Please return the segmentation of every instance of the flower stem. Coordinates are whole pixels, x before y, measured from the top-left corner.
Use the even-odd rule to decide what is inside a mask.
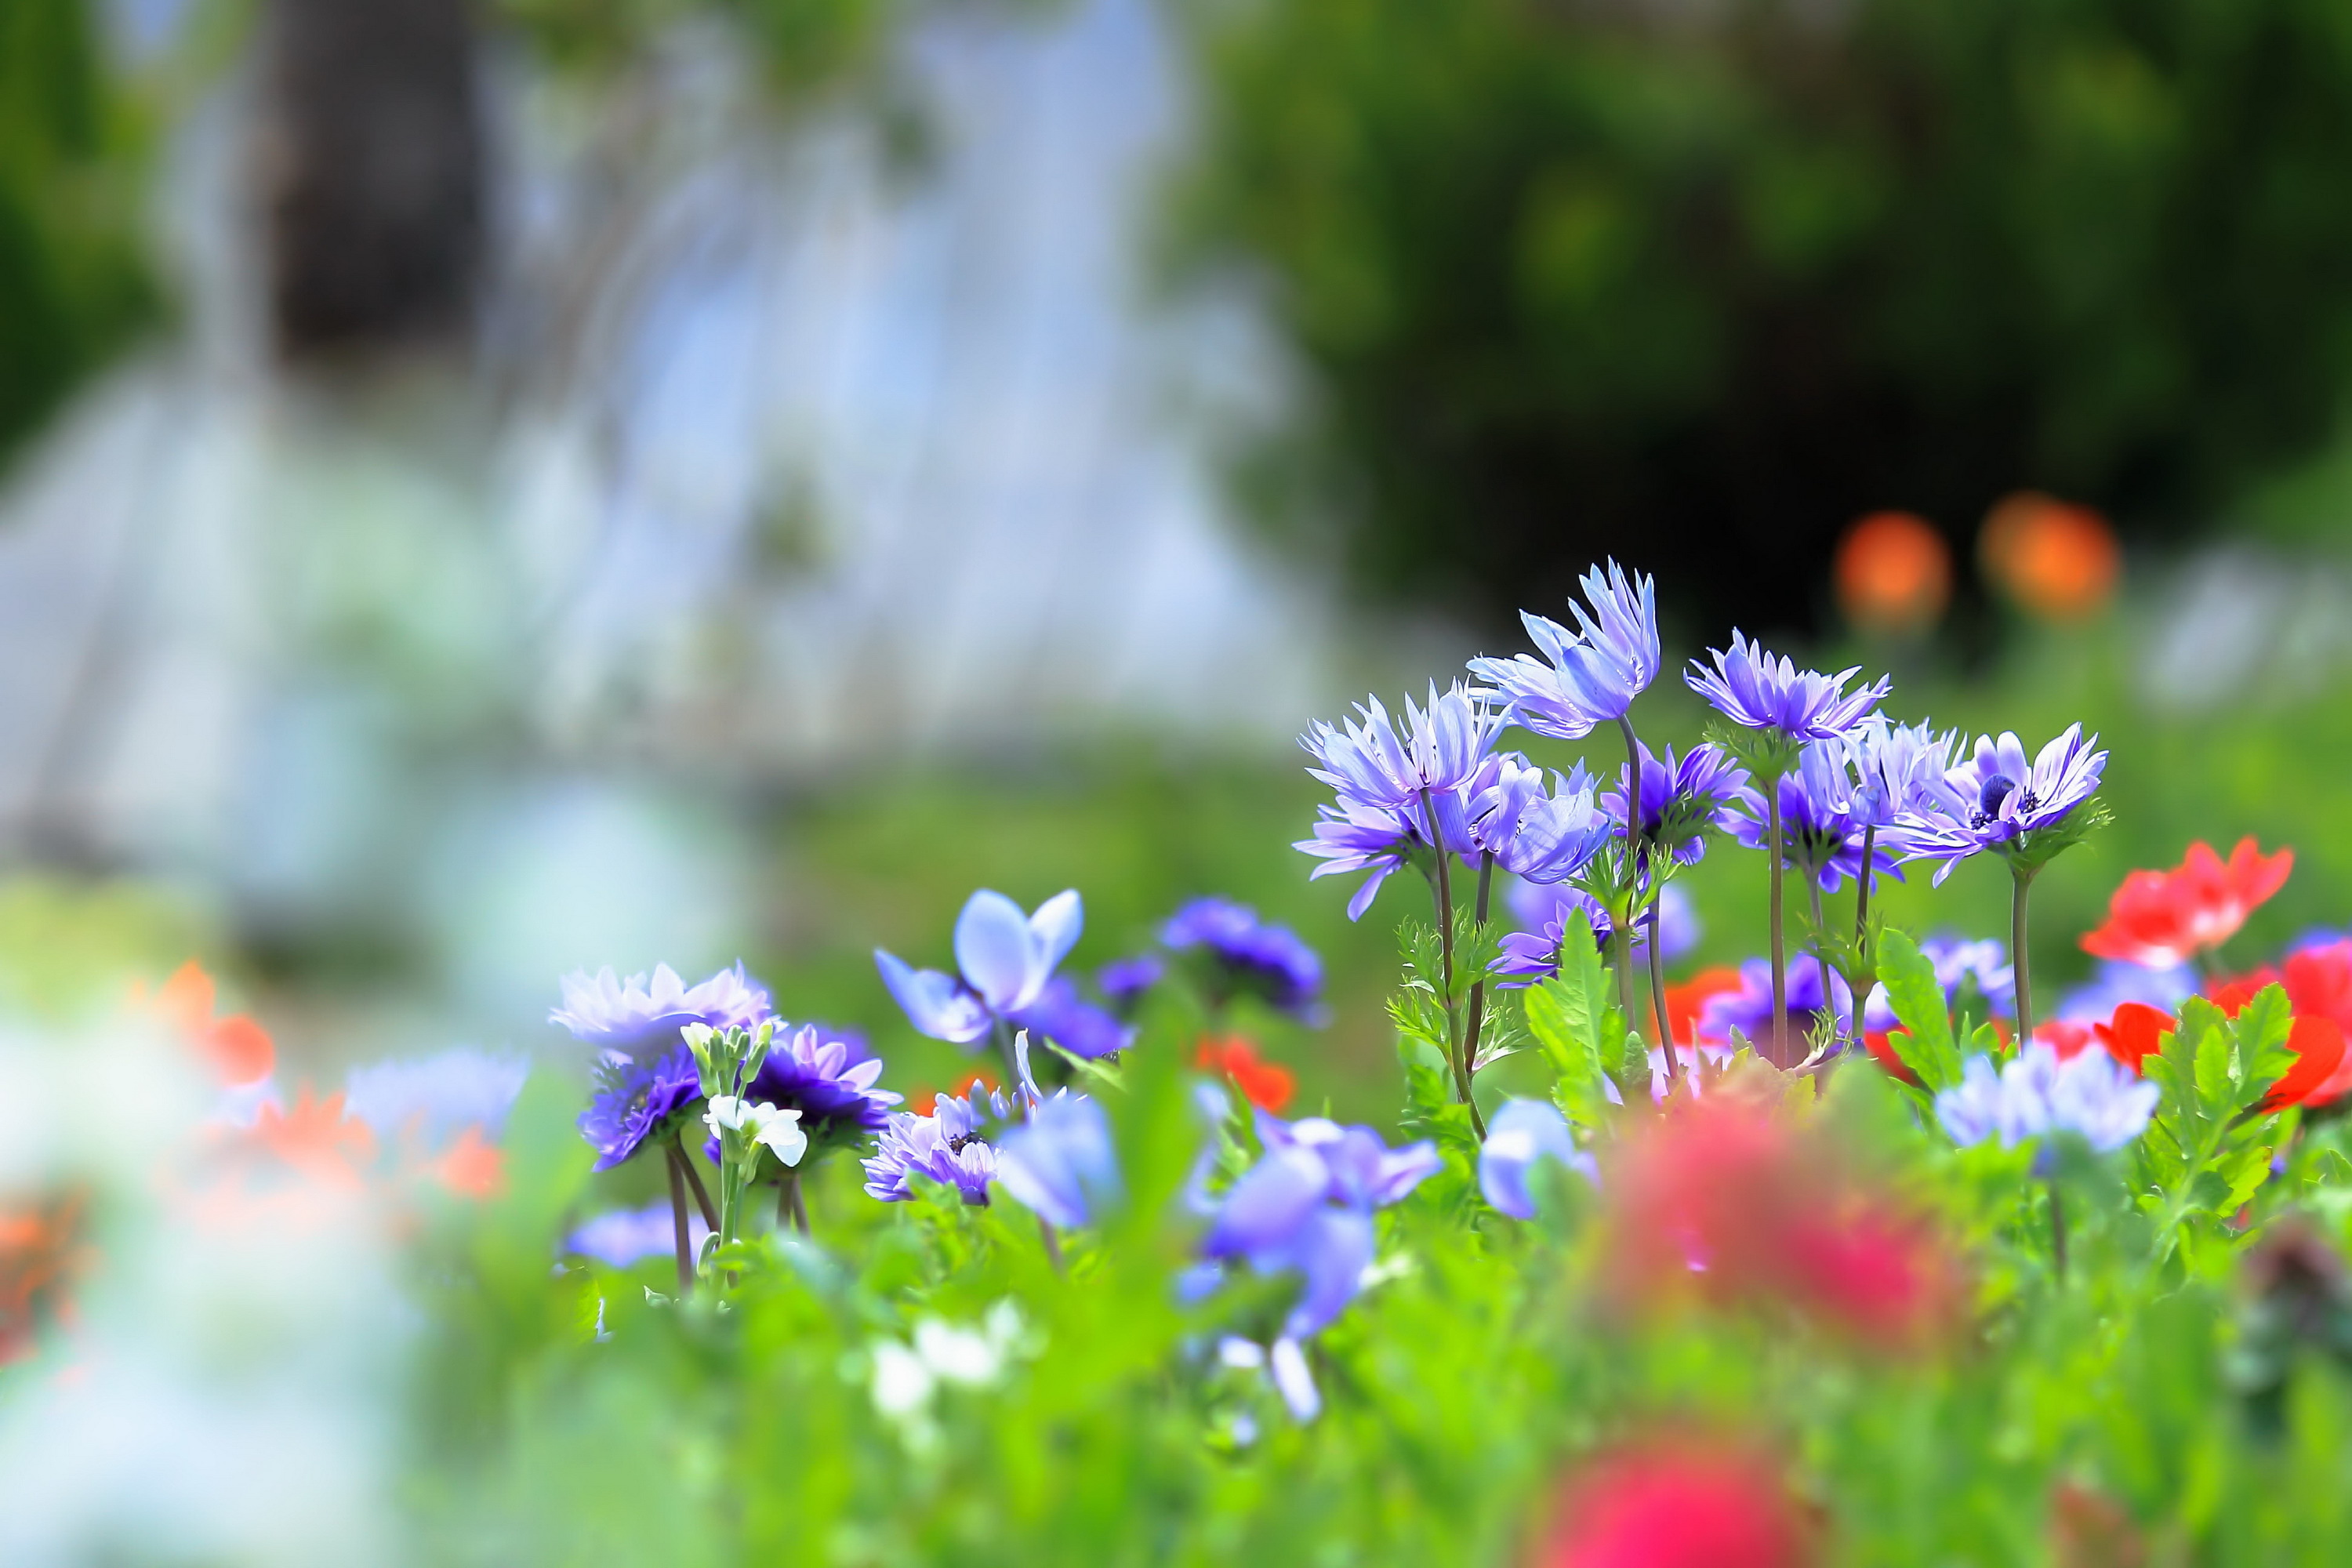
[[[1471,987],[1468,1002],[1468,1022],[1462,1052],[1463,1092],[1475,1132],[1483,1143],[1486,1135],[1483,1119],[1469,1089],[1476,1069],[1476,1053],[1482,1031],[1485,980],[1483,971]],[[1482,931],[1488,921],[1494,858],[1491,851],[1482,851],[1475,902],[1475,921]]]
[[[1768,1056],[1773,1066],[1785,1068],[1789,1065],[1787,1048],[1786,964],[1783,931],[1782,866],[1782,824],[1776,777],[1764,782],[1768,816],[1768,854],[1769,905],[1769,949],[1772,999],[1772,1042]]]
[[[1868,910],[1874,879],[1874,824],[1865,826],[1862,848],[1862,868],[1858,884],[1856,916],[1856,947],[1865,971],[1870,968],[1867,951]]]
[[[1646,864],[1647,848],[1642,845],[1643,797],[1645,763],[1629,715],[1620,714],[1616,720],[1626,746],[1629,773],[1625,830],[1630,861],[1633,865],[1637,889]],[[1669,1085],[1679,1076],[1675,1052],[1666,1012],[1661,952],[1658,942],[1658,889],[1654,889],[1646,920],[1649,931],[1648,963],[1657,1032],[1664,1050]],[[1630,984],[1627,992],[1629,1026],[1633,1016]]]
[[[1680,1076],[1675,1046],[1669,1019],[1659,929],[1659,907],[1654,899],[1646,915],[1648,963],[1656,1024],[1664,1056],[1670,1090]]]
[[[2012,865],[2013,889],[2011,954],[2018,1045],[2021,1048],[2032,1038],[2033,1023],[2028,955],[2028,896],[2034,871]]]
[[[1834,1042],[1839,1027],[1832,983],[1832,971],[1826,956],[1826,924],[1818,877],[1809,871],[1806,879],[1816,937],[1815,949],[1822,995],[1822,1010],[1830,1020]]]
[[[683,1130],[672,1138],[672,1147],[677,1155],[678,1163],[707,1226],[715,1233],[719,1229],[719,1216],[707,1189],[690,1157],[686,1152],[683,1146]]]
[[[803,1237],[810,1235],[809,1218],[803,1193],[800,1173],[797,1168],[787,1167],[779,1186],[778,1220],[780,1227],[787,1224]]]
[[[683,1159],[674,1143],[668,1151],[668,1182],[673,1213],[678,1291],[681,1300],[690,1293],[695,1273],[687,1209]]]
[[[1442,947],[1442,980],[1447,1024],[1446,1051],[1455,1073],[1458,1092],[1465,1105],[1471,1101],[1471,1084],[1466,1060],[1461,1053],[1454,995],[1454,952],[1450,868],[1451,855],[1442,843],[1437,843],[1436,821],[1429,790],[1422,791],[1424,819],[1428,826],[1435,855],[1434,895]]]

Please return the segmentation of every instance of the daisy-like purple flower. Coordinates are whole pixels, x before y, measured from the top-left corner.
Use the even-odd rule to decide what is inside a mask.
[[[1885,828],[1929,802],[1945,775],[1955,763],[1959,731],[1937,732],[1929,723],[1900,725],[1874,713],[1859,723],[1843,742],[1854,774],[1853,810],[1856,820],[1867,826]]]
[[[2139,1079],[2098,1046],[2089,1047],[2063,1062],[2050,1044],[2039,1040],[2029,1042],[2005,1067],[1996,1070],[1989,1058],[1977,1054],[1964,1064],[1961,1083],[1938,1094],[1936,1104],[1938,1122],[1958,1145],[1969,1146],[1998,1136],[2005,1147],[2053,1132],[2077,1132],[2101,1152],[2120,1149],[2146,1131],[2160,1098],[2158,1085]]]
[[[1728,807],[1746,797],[1748,774],[1727,752],[1710,743],[1700,743],[1678,758],[1672,745],[1665,748],[1662,759],[1641,744],[1641,830],[1643,838],[1672,854],[1683,864],[1696,864],[1706,853],[1705,833],[1709,827],[1728,828]],[[1629,767],[1620,767],[1616,781],[1601,799],[1604,815],[1621,829],[1628,817]]]
[[[1098,969],[1095,982],[1118,1018],[1130,1019],[1139,1009],[1145,995],[1165,977],[1166,962],[1156,954],[1147,953],[1113,961]]]
[[[1698,1042],[1727,1046],[1734,1028],[1753,1046],[1769,1037],[1772,1016],[1770,966],[1767,961],[1751,958],[1739,965],[1740,990],[1710,996],[1703,1005],[1695,1030]],[[1811,1036],[1833,1016],[1841,1037],[1850,1035],[1852,994],[1843,977],[1830,971],[1832,1013],[1824,1005],[1821,965],[1808,963],[1795,966],[1788,974],[1788,1008],[1793,1034]]]
[[[1255,1120],[1265,1154],[1226,1192],[1202,1248],[1213,1259],[1244,1258],[1263,1276],[1296,1269],[1304,1276],[1304,1289],[1283,1326],[1284,1338],[1304,1339],[1328,1326],[1354,1297],[1375,1251],[1374,1211],[1402,1197],[1443,1165],[1433,1143],[1425,1140],[1393,1151],[1368,1126],[1345,1127],[1318,1117],[1288,1123],[1261,1111]]]
[[[1471,799],[1468,808],[1471,833],[1479,848],[1493,856],[1496,864],[1530,883],[1557,884],[1579,872],[1607,842],[1613,827],[1597,804],[1594,784],[1580,762],[1567,777],[1554,773],[1548,792],[1543,771],[1514,753],[1497,758],[1495,780]]]
[[[1417,807],[1423,797],[1444,795],[1470,783],[1491,752],[1499,725],[1496,715],[1473,689],[1458,682],[1442,695],[1432,685],[1426,708],[1407,702],[1405,729],[1402,736],[1376,696],[1359,705],[1360,722],[1343,720],[1339,727],[1318,721],[1298,741],[1318,764],[1307,772],[1337,791],[1340,804],[1402,810]]]
[[[966,1097],[940,1094],[929,1115],[889,1112],[874,1154],[862,1162],[867,1176],[864,1190],[886,1203],[909,1201],[914,1195],[908,1181],[918,1175],[955,1188],[968,1205],[983,1206],[989,1203],[987,1187],[997,1173],[997,1150],[983,1134],[992,1121],[1003,1121],[1011,1112],[1003,1091],[989,1091],[976,1080]]]
[[[1814,742],[1802,747],[1796,767],[1781,776],[1777,784],[1787,865],[1814,878],[1824,890],[1833,890],[1861,873],[1864,826],[1844,748],[1831,742]],[[1746,847],[1764,849],[1769,836],[1769,819],[1760,793],[1749,790],[1725,814],[1735,839]],[[1871,857],[1877,871],[1900,878],[1897,850],[1874,842]]]
[[[1612,559],[1605,569],[1592,566],[1579,583],[1591,611],[1571,600],[1578,630],[1523,611],[1521,620],[1542,657],[1480,658],[1469,661],[1471,673],[1490,683],[1506,706],[1507,721],[1551,739],[1576,740],[1628,712],[1633,700],[1656,678],[1662,660],[1653,579],[1645,574],[1631,581]]]
[[[1311,838],[1296,842],[1293,847],[1321,861],[1309,874],[1309,880],[1361,871],[1369,873],[1347,904],[1349,920],[1359,921],[1388,877],[1402,867],[1412,848],[1428,841],[1412,816],[1399,808],[1341,802],[1322,805]]]
[[[996,1179],[1013,1198],[1055,1226],[1067,1229],[1086,1225],[1120,1199],[1122,1188],[1108,1117],[1092,1099],[1064,1090],[1037,1105],[1030,1120],[1005,1131],[996,1151]]]
[[[645,1062],[617,1050],[608,1052],[598,1068],[595,1093],[577,1121],[582,1136],[599,1155],[593,1168],[600,1173],[625,1163],[670,1127],[701,1095],[698,1070],[691,1050],[682,1040],[665,1054]]]
[[[1685,676],[1686,683],[1726,718],[1744,728],[1770,731],[1793,740],[1832,740],[1844,735],[1887,695],[1891,683],[1885,678],[1848,693],[1844,687],[1861,669],[1854,666],[1834,675],[1798,669],[1787,657],[1776,658],[1736,630],[1729,650],[1710,649],[1716,667],[1710,670],[1695,659]]]
[[[1991,1015],[2006,1017],[2012,1014],[2013,974],[2004,942],[1991,939],[1976,941],[1939,936],[1919,943],[1919,952],[1932,963],[1948,1010],[1958,1005],[1963,983],[1971,983]],[[1864,1005],[1864,1032],[1886,1032],[1900,1026],[1885,985],[1878,984],[1870,992]],[[2105,1022],[2109,1013],[2101,1013],[2100,1021]]]
[[[953,932],[959,975],[914,968],[887,951],[876,949],[875,961],[886,984],[917,1030],[931,1037],[968,1045],[982,1041],[1001,1020],[1013,1027],[1030,1029],[1076,1055],[1095,1057],[1120,1047],[1126,1033],[1114,1018],[1078,1000],[1074,988],[1055,980],[1054,972],[1083,928],[1083,904],[1076,889],[1064,890],[1027,915],[1002,893],[984,889],[971,895]]]
[[[562,1005],[550,1013],[551,1020],[586,1043],[638,1057],[658,1054],[678,1042],[684,1026],[699,1023],[714,1028],[754,1028],[772,1013],[769,993],[747,975],[740,963],[689,988],[667,964],[657,965],[649,976],[638,973],[622,981],[609,966],[592,976],[578,971],[562,978]]]
[[[1551,1158],[1597,1185],[1601,1177],[1591,1155],[1577,1148],[1562,1113],[1547,1101],[1514,1098],[1505,1102],[1492,1118],[1479,1160],[1479,1188],[1490,1205],[1511,1217],[1532,1220],[1538,1210],[1528,1185],[1538,1164]]]
[[[1244,992],[1262,996],[1273,1006],[1309,1022],[1320,1022],[1323,968],[1319,957],[1289,928],[1262,920],[1254,909],[1224,899],[1203,896],[1181,906],[1162,927],[1161,940],[1171,950],[1205,953],[1213,972],[1212,987],[1220,996]]]
[[[1906,814],[1890,832],[1909,857],[1940,862],[1934,879],[1939,886],[1959,861],[1987,850],[2025,865],[2036,864],[2064,839],[2035,840],[2061,825],[2096,793],[2107,755],[2076,723],[2045,745],[2030,764],[2015,733],[1979,738],[1973,757],[1948,772],[1915,811]]]
[[[346,1113],[368,1123],[381,1139],[415,1136],[435,1146],[470,1126],[494,1141],[502,1131],[506,1118],[530,1071],[530,1062],[520,1056],[490,1054],[462,1047],[419,1058],[389,1060],[350,1069],[345,1082]]]
[[[1600,950],[1606,952],[1614,929],[1607,913],[1591,895],[1570,886],[1545,887],[1515,881],[1506,894],[1516,919],[1527,929],[1507,932],[1499,939],[1500,952],[1487,968],[1500,989],[1517,989],[1557,975],[1559,956],[1573,914],[1582,913]],[[1688,952],[1698,941],[1699,924],[1687,893],[1671,881],[1660,890],[1658,909],[1662,959],[1671,961]],[[1632,931],[1631,957],[1636,964],[1645,963],[1650,928],[1646,919]]]
[[[780,1027],[760,1068],[740,1097],[754,1104],[764,1102],[800,1112],[799,1128],[815,1149],[836,1146],[881,1131],[901,1095],[875,1088],[884,1068],[856,1034],[803,1025],[796,1028]]]

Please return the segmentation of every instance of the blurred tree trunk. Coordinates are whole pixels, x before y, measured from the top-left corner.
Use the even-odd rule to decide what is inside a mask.
[[[463,346],[468,335],[485,237],[485,148],[476,72],[476,38],[467,0],[270,0],[257,171],[270,268],[270,310],[277,350],[288,362],[362,360],[387,352]]]

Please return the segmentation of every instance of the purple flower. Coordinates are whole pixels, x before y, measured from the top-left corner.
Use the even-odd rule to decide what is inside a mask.
[[[567,1028],[576,1038],[637,1058],[656,1054],[678,1042],[681,1028],[697,1022],[717,1028],[755,1028],[771,1012],[769,993],[748,977],[740,963],[690,988],[666,964],[656,965],[650,977],[639,973],[621,982],[608,966],[593,977],[577,971],[562,979],[563,1005],[550,1014],[551,1021]]]
[[[1568,777],[1553,773],[1550,792],[1545,790],[1543,772],[1515,753],[1497,758],[1494,780],[1469,801],[1470,828],[1475,843],[1506,870],[1534,883],[1558,883],[1580,871],[1609,839],[1612,826],[1597,806],[1593,782],[1580,762]]]
[[[1083,1226],[1119,1199],[1121,1189],[1118,1163],[1108,1120],[1095,1100],[1063,1090],[1036,1106],[1029,1121],[1004,1132],[996,1152],[996,1177],[1009,1194],[1055,1226],[1066,1229]]]
[[[1827,891],[1861,874],[1864,826],[1844,748],[1834,743],[1816,742],[1803,746],[1795,767],[1777,781],[1787,865],[1817,879]],[[1760,793],[1750,790],[1726,815],[1735,839],[1748,847],[1764,849],[1769,837],[1769,821]],[[1872,859],[1878,872],[1899,879],[1899,853],[1890,838],[1873,842]]]
[[[510,1108],[530,1072],[530,1062],[520,1056],[493,1056],[464,1047],[421,1058],[388,1060],[350,1069],[345,1081],[346,1113],[367,1122],[381,1138],[390,1140],[405,1133],[419,1136],[431,1146],[470,1126],[478,1127],[488,1138],[498,1138]]]
[[[1895,724],[1879,713],[1865,718],[1843,742],[1854,773],[1854,816],[1862,826],[1884,828],[1921,807],[1935,795],[1946,773],[1953,766],[1960,735],[1958,731],[1937,733],[1928,722],[1911,726]]]
[[[1735,1027],[1751,1044],[1769,1035],[1772,1016],[1770,967],[1766,960],[1751,958],[1739,965],[1741,990],[1710,996],[1704,1005],[1695,1030],[1701,1043],[1727,1044]],[[1832,1015],[1824,1009],[1821,965],[1809,961],[1790,963],[1786,977],[1787,1003],[1792,1035],[1812,1035]],[[1830,974],[1831,994],[1840,1035],[1850,1034],[1851,993],[1843,979],[1833,969]]]
[[[2013,971],[2007,959],[2006,945],[1994,938],[1974,941],[1950,937],[1930,938],[1918,945],[1922,955],[1929,960],[1945,996],[1948,1010],[1957,1005],[1963,983],[1971,981],[1990,1014],[2005,1017],[2012,1013]],[[1864,1032],[1887,1032],[1900,1026],[1885,985],[1878,984],[1869,994],[1864,1005]]]
[[[1500,940],[1501,952],[1489,967],[1502,989],[1518,988],[1556,975],[1558,957],[1572,913],[1583,913],[1600,948],[1605,952],[1613,930],[1608,914],[1590,894],[1567,885],[1544,886],[1515,880],[1506,890],[1506,900],[1516,920],[1527,929],[1505,934]],[[1696,946],[1700,931],[1696,911],[1685,891],[1671,881],[1659,891],[1658,927],[1664,960],[1675,960]],[[1645,963],[1650,927],[1646,919],[1633,927],[1631,955],[1636,963]]]
[[[1124,1049],[1132,1040],[1134,1032],[1111,1014],[1083,1000],[1068,979],[1058,976],[1049,982],[1031,1005],[1005,1016],[1015,1029],[1025,1030],[1083,1059],[1097,1059]]]
[[[929,970],[918,971],[885,950],[876,949],[875,958],[884,982],[916,1028],[930,1037],[968,1045],[984,1037],[1000,1017],[1022,1026],[1018,1016],[1040,1000],[1056,966],[1079,936],[1083,924],[1083,904],[1076,889],[1064,890],[1026,916],[1010,898],[989,889],[973,893],[960,915],[954,933],[954,949],[961,977]]]
[[[1705,832],[1708,827],[1728,828],[1727,808],[1745,796],[1748,775],[1727,752],[1710,743],[1700,743],[1679,758],[1669,745],[1661,760],[1642,744],[1641,832],[1643,838],[1671,853],[1683,864],[1695,864],[1705,855]],[[1621,831],[1626,818],[1630,766],[1621,766],[1616,781],[1601,801],[1606,816]]]
[[[1591,1155],[1577,1148],[1562,1114],[1548,1101],[1512,1098],[1494,1114],[1479,1159],[1480,1188],[1490,1206],[1520,1220],[1534,1218],[1537,1207],[1528,1184],[1538,1163],[1549,1157],[1598,1185],[1599,1173]]]
[[[1733,722],[1744,728],[1769,731],[1797,740],[1830,740],[1843,735],[1885,698],[1891,687],[1886,678],[1848,694],[1843,688],[1860,670],[1854,666],[1833,676],[1809,670],[1800,672],[1785,656],[1778,658],[1735,630],[1730,650],[1710,650],[1716,664],[1711,672],[1695,659],[1685,679],[1689,686]]]
[[[1113,961],[1097,971],[1096,982],[1114,1013],[1122,1019],[1130,1018],[1139,1008],[1144,995],[1164,977],[1166,964],[1157,954],[1147,953]]]
[[[1211,1258],[1244,1258],[1260,1275],[1296,1269],[1304,1276],[1304,1289],[1282,1329],[1286,1338],[1307,1338],[1327,1326],[1354,1296],[1375,1248],[1373,1212],[1404,1196],[1443,1163],[1429,1140],[1391,1151],[1373,1130],[1311,1117],[1290,1124],[1260,1111],[1256,1123],[1265,1153],[1226,1194],[1202,1248]]]
[[[1958,1145],[1969,1146],[1998,1135],[2005,1148],[2050,1132],[2077,1132],[2101,1152],[2114,1152],[2144,1132],[2160,1098],[2159,1086],[2138,1078],[2102,1048],[2094,1046],[2062,1062],[2050,1044],[2036,1039],[1997,1072],[1989,1058],[1979,1054],[1964,1063],[1962,1082],[1937,1096],[1937,1121]]]
[[[764,1102],[800,1112],[799,1128],[815,1146],[839,1145],[884,1130],[890,1108],[901,1102],[901,1095],[874,1088],[884,1068],[880,1060],[872,1057],[859,1037],[805,1025],[794,1029],[779,1028],[764,1062],[740,1097],[754,1104]]]
[[[2095,750],[2096,735],[2085,739],[2078,723],[2050,742],[2029,765],[2016,734],[1979,738],[1973,758],[1947,773],[1916,810],[1904,816],[1891,832],[1908,857],[1942,862],[1933,880],[1939,886],[1959,861],[1987,849],[2013,859],[2038,862],[2033,836],[2057,826],[2096,792],[2107,753]]]
[[[1309,839],[1296,842],[1293,847],[1322,861],[1309,873],[1309,880],[1358,871],[1370,872],[1350,899],[1346,911],[1350,921],[1360,919],[1386,879],[1403,865],[1407,854],[1415,845],[1425,841],[1412,817],[1399,808],[1370,806],[1344,802],[1322,806]]]
[[[565,1238],[564,1250],[617,1269],[627,1268],[648,1258],[673,1256],[675,1249],[675,1216],[667,1202],[656,1202],[641,1209],[607,1211],[583,1221]],[[698,1213],[688,1209],[689,1255],[698,1254],[702,1241],[710,1233]]]
[[[1298,741],[1319,765],[1307,772],[1337,791],[1340,804],[1394,809],[1416,807],[1423,796],[1446,795],[1469,783],[1489,754],[1499,725],[1496,717],[1473,689],[1457,683],[1443,695],[1431,686],[1426,708],[1406,704],[1406,730],[1402,738],[1376,696],[1358,706],[1361,723],[1343,720],[1339,728],[1318,721]]]
[[[597,1089],[577,1123],[583,1137],[598,1154],[594,1171],[609,1170],[633,1157],[648,1140],[663,1132],[676,1117],[700,1097],[699,1073],[691,1051],[683,1041],[650,1062],[640,1061],[618,1050],[608,1052],[597,1071]]]
[[[1605,569],[1591,567],[1579,584],[1593,610],[1570,601],[1580,629],[1574,632],[1549,619],[1522,611],[1522,621],[1543,658],[1522,654],[1507,658],[1481,658],[1469,661],[1470,672],[1489,682],[1506,704],[1506,720],[1539,735],[1564,740],[1580,740],[1599,725],[1622,717],[1659,672],[1661,657],[1653,579],[1645,574],[1631,582],[1612,559]]]
[[[989,1092],[976,1080],[966,1098],[941,1094],[929,1115],[889,1112],[874,1154],[862,1162],[867,1175],[865,1191],[886,1203],[910,1200],[909,1177],[920,1176],[958,1189],[967,1205],[986,1205],[988,1185],[997,1171],[997,1151],[982,1134],[990,1120],[1003,1121],[1011,1110],[1002,1091]]]
[[[2201,987],[2196,971],[2186,964],[2170,968],[2149,968],[2119,959],[2101,962],[2092,982],[2062,995],[2054,1016],[2064,1021],[2106,1023],[2124,1002],[2141,1002],[2172,1013],[2187,997],[2200,994]]]
[[[1223,899],[1208,896],[1192,900],[1178,910],[1162,929],[1161,941],[1174,951],[1201,950],[1211,958],[1217,974],[1219,993],[1239,990],[1261,995],[1275,1007],[1310,1022],[1319,1022],[1323,969],[1318,956],[1289,928],[1262,921],[1254,909]]]

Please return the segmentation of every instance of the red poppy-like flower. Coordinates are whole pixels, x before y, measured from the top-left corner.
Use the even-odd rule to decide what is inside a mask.
[[[1239,1036],[1203,1038],[1195,1058],[1200,1067],[1226,1076],[1251,1103],[1271,1113],[1278,1113],[1289,1103],[1295,1091],[1295,1078],[1288,1069],[1261,1058],[1250,1040]]]
[[[2160,1051],[2162,1037],[2178,1030],[2178,1021],[2172,1015],[2151,1005],[2137,1002],[2121,1002],[2108,1022],[2091,1025],[2091,1035],[2117,1060],[2136,1073],[2142,1073],[2145,1058]]]
[[[2106,922],[2080,939],[2083,948],[2095,955],[2158,968],[2175,966],[2225,942],[2242,927],[2250,913],[2278,892],[2293,868],[2294,854],[2288,847],[2266,857],[2260,853],[2254,837],[2241,839],[2225,864],[2208,843],[2192,843],[2180,866],[2168,871],[2141,869],[2130,872],[2112,897]]]
[[[1917,1348],[1934,1340],[1957,1319],[1966,1297],[1962,1271],[1934,1226],[1848,1170],[1823,1140],[1727,1089],[1695,1101],[1672,1100],[1664,1115],[1628,1134],[1606,1156],[1608,1288],[1644,1307],[1687,1297],[1720,1307],[1778,1306],[1823,1323],[1844,1337],[1885,1349]]]
[[[1880,511],[1863,518],[1851,528],[1836,550],[1833,570],[1839,604],[1848,617],[1864,629],[1893,634],[1915,633],[1933,626],[1948,605],[1952,584],[1951,552],[1941,533],[1924,519],[1905,511]]]
[[[2294,1017],[2287,1043],[2297,1059],[2266,1094],[2256,1109],[2266,1113],[2292,1105],[2322,1105],[2338,1097],[2352,1085],[2352,1072],[2347,1072],[2347,1042],[2343,1028],[2332,1019],[2315,1014]]]
[[[1685,982],[1666,986],[1667,1018],[1676,1041],[1686,1043],[1696,1039],[1698,1022],[1706,1003],[1716,995],[1737,993],[1744,987],[1741,973],[1737,967],[1717,965],[1702,969]],[[1654,1016],[1654,1009],[1645,1016]]]
[[[1571,1478],[1560,1495],[1554,1521],[1533,1559],[1534,1568],[1801,1568],[1818,1560],[1820,1532],[1812,1517],[1790,1493],[1777,1468],[1759,1452],[1719,1440],[1658,1439],[1622,1447],[1590,1460]]]
[[[175,971],[150,1001],[142,985],[133,984],[131,1005],[149,1008],[172,1029],[197,1047],[224,1086],[235,1088],[255,1084],[269,1076],[274,1067],[274,1045],[268,1034],[248,1015],[215,1018],[215,985],[210,975],[193,959]]]
[[[2121,554],[2113,529],[2098,511],[2038,492],[2023,491],[2007,497],[1990,511],[1979,537],[1979,557],[1989,577],[2026,611],[2051,620],[2070,620],[2088,616],[2102,607],[2111,596],[2120,573]]]

